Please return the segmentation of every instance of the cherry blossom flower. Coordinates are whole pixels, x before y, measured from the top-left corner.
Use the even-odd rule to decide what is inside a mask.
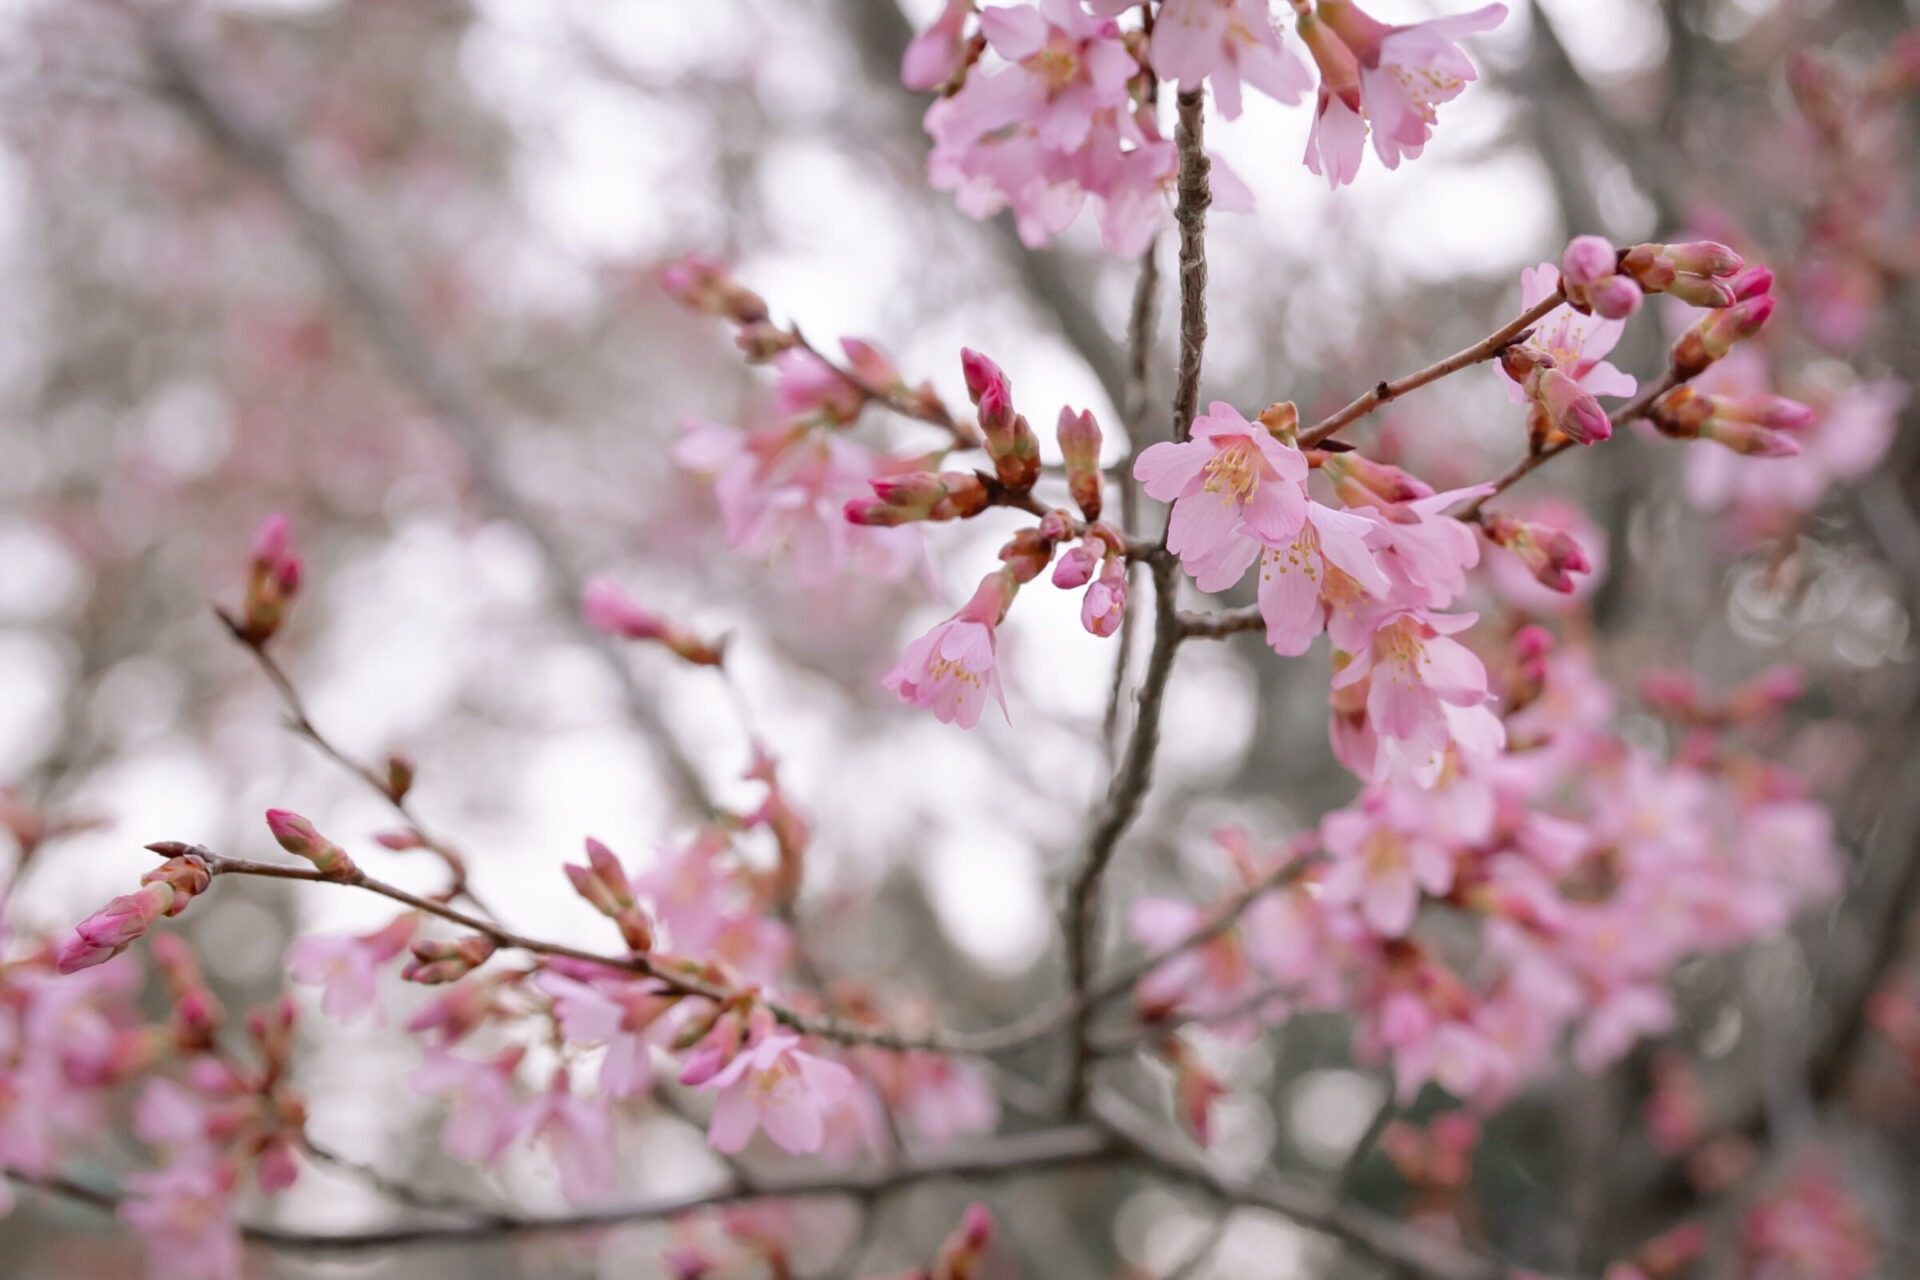
[[[1385,599],[1393,587],[1367,542],[1378,535],[1379,523],[1361,515],[1332,508],[1310,500],[1299,532],[1289,546],[1265,548],[1261,554],[1258,600],[1268,643],[1279,655],[1302,655],[1317,635],[1332,626],[1336,645],[1355,647],[1364,644],[1378,613],[1390,608]]]
[[[381,929],[365,935],[311,936],[295,940],[287,949],[286,958],[290,974],[296,982],[323,987],[321,1009],[330,1016],[347,1019],[371,1008],[376,1025],[381,1019],[376,990],[379,968],[404,951],[417,925],[417,916],[410,912],[397,918]]]
[[[996,631],[1019,585],[1010,571],[1002,570],[986,576],[966,605],[954,617],[942,622],[909,645],[900,662],[884,677],[883,686],[896,692],[901,701],[932,710],[941,723],[956,723],[963,728],[975,727],[990,696],[1007,713],[996,664]]]
[[[769,1138],[791,1154],[819,1152],[825,1139],[825,1115],[847,1104],[856,1086],[855,1076],[844,1066],[804,1051],[797,1035],[765,1031],[702,1084],[717,1091],[708,1137],[713,1149],[729,1155],[743,1150],[757,1128],[765,1130]]]
[[[1410,800],[1396,800],[1395,792],[1373,793],[1359,809],[1336,810],[1324,816],[1320,830],[1330,864],[1323,883],[1328,902],[1357,905],[1368,924],[1384,937],[1398,937],[1411,928],[1422,892],[1437,896],[1445,893],[1453,884],[1454,864],[1452,856],[1419,819],[1425,815],[1408,812]]]
[[[1350,182],[1359,169],[1362,144],[1370,131],[1377,156],[1389,170],[1421,154],[1436,123],[1438,106],[1457,97],[1478,73],[1457,44],[1465,36],[1491,30],[1505,18],[1506,8],[1497,2],[1464,14],[1397,26],[1380,23],[1348,0],[1321,0],[1312,16],[1301,19],[1301,34],[1315,55],[1323,76],[1307,165],[1334,187]]]
[[[574,1202],[585,1201],[607,1190],[613,1184],[617,1161],[615,1131],[604,1099],[576,1096],[571,1090],[567,1071],[557,1072],[547,1092],[534,1102],[529,1129],[533,1141],[547,1150],[558,1173],[562,1194]]]
[[[539,1113],[539,1105],[520,1097],[513,1080],[523,1051],[514,1048],[491,1060],[468,1059],[437,1048],[430,1048],[422,1065],[413,1074],[410,1085],[418,1091],[446,1096],[450,1107],[441,1142],[448,1154],[470,1163],[492,1164],[532,1125]]]
[[[1226,930],[1204,943],[1174,955],[1141,979],[1135,990],[1135,1002],[1144,1021],[1156,1021],[1178,1010],[1183,1016],[1209,1016],[1240,1006],[1251,993],[1257,976],[1239,928]],[[1147,896],[1136,899],[1128,910],[1129,933],[1151,952],[1168,952],[1207,922],[1204,908],[1174,898]],[[1251,1009],[1241,1017],[1225,1024],[1215,1024],[1215,1030],[1230,1036],[1250,1036],[1257,1026]]]
[[[1624,320],[1584,314],[1563,303],[1538,322],[1524,345],[1553,357],[1556,367],[1573,379],[1588,395],[1630,397],[1638,390],[1637,380],[1605,360],[1625,332]],[[1522,271],[1521,308],[1529,309],[1548,299],[1560,285],[1560,273],[1552,264],[1544,263]],[[1509,375],[1508,397],[1516,404],[1526,403],[1528,398],[1517,381]]]
[[[917,93],[938,89],[962,69],[965,57],[965,21],[974,11],[973,0],[948,0],[933,24],[911,40],[902,58],[901,80],[905,87]]]
[[[184,1160],[152,1173],[130,1173],[124,1181],[128,1192],[117,1213],[145,1242],[155,1275],[172,1280],[240,1280],[241,1246],[232,1203],[233,1170],[210,1161]]]
[[[1242,112],[1242,82],[1283,103],[1296,104],[1314,87],[1310,74],[1297,55],[1283,44],[1266,0],[1166,0],[1155,20],[1150,54],[1155,72],[1163,79],[1175,81],[1182,92],[1195,90],[1210,79],[1221,115],[1230,121]]]
[[[1342,758],[1352,767],[1355,758],[1372,758],[1372,770],[1361,775],[1377,781],[1396,776],[1411,777],[1422,786],[1431,785],[1445,764],[1449,747],[1457,744],[1471,756],[1483,759],[1499,749],[1506,737],[1499,721],[1485,705],[1491,701],[1485,668],[1472,651],[1450,637],[1478,620],[1471,614],[1453,616],[1403,612],[1380,625],[1366,648],[1347,657],[1332,679],[1334,694],[1367,683],[1364,730],[1354,727]],[[1343,746],[1336,732],[1336,751]]]
[[[618,1100],[645,1094],[652,1080],[649,1032],[674,1003],[647,984],[621,981],[597,985],[548,969],[535,976],[534,985],[553,1000],[555,1016],[568,1043],[605,1045],[608,1051],[600,1066],[599,1087],[607,1096]]]
[[[1263,427],[1250,423],[1228,403],[1216,400],[1193,424],[1192,440],[1154,444],[1140,455],[1133,472],[1151,497],[1173,504],[1167,544],[1203,591],[1220,591],[1235,584],[1259,556],[1262,545],[1285,546],[1294,540],[1308,516],[1304,486],[1309,464],[1299,450],[1281,442]]]
[[[826,587],[848,568],[878,581],[896,581],[915,573],[923,559],[920,535],[914,529],[851,524],[843,516],[847,502],[870,495],[869,481],[884,470],[874,453],[833,432],[790,425],[752,430],[689,419],[674,450],[675,461],[683,468],[712,477],[724,534],[731,549],[750,556],[781,560],[803,587]]]

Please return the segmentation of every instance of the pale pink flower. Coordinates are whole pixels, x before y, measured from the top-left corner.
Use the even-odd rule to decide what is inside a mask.
[[[689,419],[672,454],[681,468],[711,476],[727,545],[742,554],[782,562],[801,585],[814,589],[833,583],[845,568],[880,581],[898,581],[918,569],[924,556],[919,532],[911,528],[855,525],[843,514],[849,500],[871,496],[870,480],[883,472],[882,462],[872,452],[831,431],[800,426],[782,426],[752,431]]]
[[[1266,0],[1166,0],[1156,18],[1151,45],[1151,61],[1158,77],[1176,82],[1181,92],[1195,90],[1210,78],[1221,115],[1230,121],[1242,112],[1242,82],[1283,103],[1296,104],[1314,87],[1311,75],[1298,56],[1283,44]]]
[[[1452,888],[1455,861],[1445,846],[1434,839],[1418,812],[1409,813],[1404,802],[1397,804],[1392,793],[1373,793],[1360,808],[1329,812],[1321,822],[1322,843],[1330,859],[1323,889],[1330,904],[1356,904],[1366,922],[1384,937],[1400,937],[1412,926],[1422,893],[1438,896]]]
[[[1467,13],[1403,25],[1382,24],[1347,0],[1322,0],[1315,12],[1349,49],[1358,65],[1358,93],[1364,124],[1357,118],[1330,126],[1331,138],[1315,124],[1322,136],[1318,150],[1323,159],[1332,151],[1336,157],[1326,174],[1335,187],[1357,172],[1359,141],[1370,128],[1376,154],[1389,170],[1421,154],[1437,121],[1437,106],[1456,98],[1478,74],[1457,43],[1465,36],[1491,30],[1505,18],[1507,8],[1498,2]],[[1322,114],[1335,108],[1352,115],[1352,106],[1335,93],[1330,104],[1323,90]]]
[[[914,37],[903,54],[901,76],[904,87],[917,92],[926,92],[940,87],[961,69],[965,53],[965,23],[974,10],[973,0],[947,0],[941,13],[927,29]]]
[[[1445,514],[1449,508],[1492,492],[1490,485],[1476,485],[1433,494],[1381,507],[1382,516],[1370,539],[1378,563],[1392,582],[1391,601],[1401,608],[1436,609],[1448,607],[1466,589],[1466,572],[1480,561],[1480,541],[1470,526]]]
[[[769,1138],[791,1154],[819,1152],[826,1136],[826,1114],[847,1105],[855,1089],[856,1079],[846,1067],[802,1050],[800,1036],[766,1031],[703,1084],[718,1091],[707,1136],[713,1149],[729,1155],[743,1150],[757,1128],[765,1130]]]
[[[119,1205],[118,1216],[143,1238],[155,1276],[171,1280],[239,1280],[241,1272],[241,1246],[232,1204],[233,1170],[209,1161],[189,1159],[154,1172],[128,1174],[125,1181],[128,1194]]]
[[[600,1066],[598,1086],[609,1098],[626,1099],[645,1093],[651,1085],[651,1030],[672,1005],[647,983],[625,982],[594,985],[548,969],[535,976],[534,985],[554,1001],[554,1014],[568,1043],[605,1044],[607,1052]]]
[[[993,52],[1009,64],[993,69],[976,63],[959,91],[930,105],[924,123],[934,142],[927,166],[934,187],[954,191],[961,209],[980,218],[1011,207],[1021,239],[1037,248],[1072,222],[1090,195],[1103,203],[1102,231],[1110,249],[1136,253],[1166,213],[1162,193],[1178,165],[1174,147],[1132,110],[1129,82],[1139,69],[1113,21],[1090,16],[1075,0],[1043,0],[1039,6],[995,6],[982,11],[981,30]]]
[[[448,1154],[469,1163],[491,1164],[538,1119],[540,1104],[520,1097],[513,1080],[521,1054],[517,1049],[487,1061],[464,1058],[441,1049],[430,1048],[422,1065],[413,1074],[410,1083],[417,1091],[442,1095],[449,1101],[449,1111],[441,1142]]]
[[[894,1103],[914,1132],[931,1143],[944,1144],[966,1135],[992,1132],[1000,1120],[1000,1102],[987,1078],[973,1065],[941,1054],[915,1052],[902,1055]]]
[[[1309,499],[1301,529],[1289,545],[1265,548],[1261,554],[1258,600],[1268,643],[1279,655],[1301,655],[1322,631],[1333,627],[1335,644],[1362,645],[1380,611],[1390,609],[1385,600],[1392,586],[1368,541],[1377,538],[1381,523],[1352,512],[1336,510]]]
[[[1135,989],[1135,1004],[1147,1020],[1157,1020],[1175,1012],[1196,1016],[1216,1014],[1239,1006],[1253,991],[1255,975],[1240,929],[1229,929],[1204,943],[1173,955],[1142,978]],[[1128,915],[1129,934],[1151,953],[1170,951],[1206,922],[1206,910],[1196,904],[1168,897],[1144,896],[1132,902]],[[1250,1013],[1227,1024],[1216,1024],[1214,1029],[1230,1036],[1250,1035],[1256,1026]]]
[[[1664,986],[1650,983],[1623,983],[1590,995],[1587,1010],[1574,1039],[1574,1060],[1581,1070],[1593,1075],[1625,1056],[1643,1036],[1662,1034],[1672,1028],[1675,1012]]]
[[[1533,614],[1566,613],[1588,600],[1606,575],[1608,563],[1606,534],[1580,507],[1564,498],[1550,496],[1505,507],[1505,514],[1568,540],[1582,553],[1585,570],[1571,570],[1571,590],[1561,591],[1545,585],[1536,575],[1537,563],[1524,560],[1519,553],[1505,554],[1497,550],[1488,557],[1488,573],[1494,588],[1509,604]],[[1539,553],[1554,561],[1555,546],[1541,544]]]
[[[613,1184],[617,1162],[615,1131],[605,1100],[575,1096],[571,1090],[567,1071],[559,1071],[547,1092],[534,1103],[530,1128],[532,1141],[545,1148],[554,1163],[564,1197],[577,1203],[603,1193]]]
[[[1472,651],[1449,637],[1476,622],[1476,615],[1429,615],[1413,611],[1396,615],[1376,629],[1367,647],[1350,656],[1331,680],[1335,696],[1366,683],[1364,726],[1350,725],[1351,741],[1341,742],[1341,716],[1335,716],[1335,750],[1351,768],[1357,758],[1370,758],[1373,767],[1361,775],[1380,782],[1392,777],[1410,777],[1421,786],[1430,786],[1444,768],[1449,748],[1457,745],[1468,758],[1485,759],[1496,753],[1504,742],[1504,729],[1486,705],[1491,701],[1485,668]]]
[[[896,692],[901,701],[932,710],[939,721],[974,728],[990,696],[1007,713],[996,664],[996,629],[1019,586],[1009,571],[1001,570],[985,576],[971,599],[951,618],[940,623],[910,644],[900,660],[882,680],[885,687]]]
[[[1262,545],[1285,546],[1295,539],[1308,515],[1304,483],[1309,466],[1303,454],[1274,437],[1265,427],[1249,423],[1227,402],[1216,401],[1194,422],[1190,441],[1157,443],[1141,453],[1133,472],[1150,496],[1172,504],[1167,544],[1203,591],[1221,591],[1237,582],[1260,553]]]
[[[382,1020],[377,1001],[377,983],[380,967],[401,953],[410,941],[417,923],[417,916],[407,912],[376,932],[362,935],[315,936],[296,940],[287,948],[286,959],[294,981],[323,987],[321,1009],[330,1016],[347,1019],[371,1008],[376,1024]]]
[[[1538,322],[1524,345],[1553,357],[1557,368],[1568,374],[1588,395],[1630,397],[1638,390],[1637,380],[1605,360],[1624,332],[1626,321],[1582,314],[1563,303]],[[1559,271],[1552,264],[1544,263],[1522,271],[1522,309],[1528,309],[1546,300],[1560,285]],[[1529,401],[1518,382],[1508,373],[1508,396],[1516,405]]]

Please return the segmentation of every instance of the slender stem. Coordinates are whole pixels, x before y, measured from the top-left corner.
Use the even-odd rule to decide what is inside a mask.
[[[918,1182],[944,1178],[986,1178],[1035,1174],[1054,1169],[1111,1161],[1120,1146],[1099,1128],[1073,1125],[952,1145],[933,1155],[849,1170],[844,1167],[787,1169],[770,1172],[749,1188],[730,1183],[714,1190],[655,1198],[605,1208],[551,1216],[504,1214],[477,1222],[413,1224],[342,1234],[309,1233],[257,1225],[242,1226],[242,1239],[277,1251],[305,1254],[357,1254],[409,1246],[445,1245],[568,1233],[674,1218],[696,1211],[760,1199],[849,1197],[866,1199]],[[6,1169],[5,1175],[19,1184],[112,1213],[124,1196],[57,1177],[36,1177]]]
[[[1444,359],[1399,379],[1382,381],[1338,411],[1318,422],[1299,436],[1299,444],[1302,449],[1316,447],[1348,425],[1394,399],[1471,366],[1497,357],[1501,351],[1528,336],[1533,326],[1565,300],[1564,288],[1557,287],[1553,293],[1480,341]]]
[[[834,360],[811,343],[796,326],[788,327],[798,346],[830,369],[863,397],[866,402],[880,405],[902,416],[940,428],[951,436],[958,448],[978,447],[983,443],[979,433],[971,424],[957,420],[938,400],[922,403],[905,394],[898,388],[884,388],[869,383],[849,367]]]
[[[1126,401],[1122,409],[1129,447],[1114,483],[1120,492],[1122,520],[1127,529],[1138,527],[1139,489],[1132,473],[1134,464],[1146,441],[1147,419],[1152,400],[1151,354],[1160,278],[1157,253],[1159,245],[1157,236],[1141,257],[1129,314]],[[1110,770],[1117,766],[1120,723],[1124,706],[1126,683],[1139,624],[1137,611],[1129,610],[1123,616],[1102,730]],[[1127,580],[1130,597],[1138,588],[1137,561],[1128,561]]]

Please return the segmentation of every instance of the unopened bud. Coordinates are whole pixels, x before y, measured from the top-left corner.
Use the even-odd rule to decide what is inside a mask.
[[[1547,525],[1524,521],[1502,513],[1490,516],[1483,525],[1492,541],[1513,553],[1543,585],[1560,592],[1571,592],[1576,585],[1572,574],[1591,572],[1592,566],[1579,544],[1566,531]]]
[[[723,645],[709,642],[681,627],[634,604],[608,576],[596,575],[586,583],[582,593],[582,616],[590,627],[605,634],[660,644],[685,661],[696,665],[717,666],[724,662]]]
[[[426,985],[434,985],[452,982],[467,975],[486,961],[498,949],[494,940],[483,935],[470,935],[457,940],[421,940],[413,943],[411,949],[413,958],[402,970],[403,979]]]
[[[1774,274],[1768,267],[1756,265],[1737,274],[1728,281],[1736,300],[1742,301],[1770,294],[1774,283]]]
[[[999,559],[1007,564],[1018,583],[1032,582],[1051,563],[1056,544],[1038,528],[1022,529],[1000,549]]]
[[[1671,353],[1672,371],[1681,382],[1693,378],[1719,360],[1737,343],[1758,333],[1773,313],[1775,304],[1771,295],[1759,295],[1702,317],[1676,341]]]
[[[321,834],[306,817],[286,810],[271,809],[266,812],[266,821],[275,839],[287,852],[310,861],[324,875],[332,879],[350,879],[358,873],[358,869],[344,849]]]
[[[1737,300],[1729,283],[1703,276],[1683,274],[1677,276],[1665,291],[1667,295],[1689,305],[1702,308],[1716,309],[1728,306]]]
[[[1569,438],[1580,444],[1592,444],[1609,438],[1612,432],[1611,421],[1596,399],[1582,388],[1576,380],[1558,368],[1541,367],[1529,379],[1527,390],[1542,407],[1552,425]]]
[[[1582,235],[1571,240],[1563,253],[1560,269],[1563,280],[1570,289],[1587,289],[1614,275],[1619,256],[1612,244],[1602,236]]]
[[[983,1204],[973,1203],[968,1206],[957,1229],[943,1243],[932,1272],[932,1280],[971,1280],[977,1273],[994,1233],[994,1222],[991,1214]]]
[[[1639,285],[1629,278],[1615,275],[1587,289],[1587,301],[1593,313],[1610,320],[1625,320],[1635,314],[1643,304],[1645,295]]]
[[[1740,272],[1746,265],[1742,256],[1727,246],[1716,242],[1703,240],[1665,245],[1665,256],[1681,274],[1710,277],[1728,277]]]
[[[395,753],[389,755],[386,764],[385,788],[388,795],[396,804],[404,800],[411,790],[415,780],[416,772],[414,762],[405,755]]]
[[[1103,638],[1111,636],[1117,632],[1123,620],[1128,597],[1128,580],[1124,561],[1116,558],[1107,561],[1099,579],[1090,585],[1083,600],[1081,618],[1083,626],[1089,633]]]
[[[1098,460],[1103,436],[1090,410],[1076,413],[1063,406],[1058,422],[1057,435],[1067,468],[1069,491],[1079,509],[1089,521],[1097,520],[1102,510],[1103,490]]]
[[[778,326],[767,320],[758,320],[741,326],[735,334],[735,345],[746,357],[750,363],[765,363],[799,345],[799,336],[792,330]]]
[[[1273,403],[1259,413],[1256,419],[1272,436],[1291,447],[1296,443],[1299,424],[1299,414],[1296,405],[1291,401]]]

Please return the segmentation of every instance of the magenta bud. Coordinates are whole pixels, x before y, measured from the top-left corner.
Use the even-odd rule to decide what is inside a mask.
[[[913,522],[916,517],[906,509],[892,505],[879,498],[851,498],[844,504],[843,515],[848,523],[868,527],[893,527]]]
[[[1801,453],[1801,444],[1792,436],[1750,423],[1713,419],[1701,428],[1700,438],[1711,440],[1740,454],[1757,457],[1791,457]]]
[[[1713,397],[1714,417],[1723,420],[1744,422],[1780,431],[1798,431],[1811,426],[1816,418],[1810,407],[1786,397],[1769,395],[1739,397]]]
[[[344,849],[318,832],[310,821],[297,813],[279,809],[269,809],[266,814],[266,821],[276,841],[289,853],[312,862],[318,870],[329,877],[345,879],[353,876],[357,869]]]
[[[1076,589],[1091,581],[1100,563],[1104,548],[1088,541],[1082,541],[1062,555],[1055,567],[1051,580],[1053,585],[1062,589]]]
[[[963,349],[961,353],[962,369],[970,399],[977,405],[990,388],[997,388],[1003,396],[1010,398],[1010,387],[1006,376],[995,362],[987,357],[970,349]]]
[[[1755,265],[1737,274],[1728,282],[1736,300],[1742,301],[1770,294],[1775,280],[1774,274],[1768,267]]]
[[[1608,320],[1623,320],[1629,318],[1639,310],[1644,300],[1644,291],[1632,280],[1624,276],[1613,276],[1587,289],[1587,299],[1594,313]]]
[[[1618,255],[1612,244],[1601,236],[1581,235],[1569,242],[1561,261],[1561,274],[1569,286],[1586,289],[1612,276],[1616,269]]]

